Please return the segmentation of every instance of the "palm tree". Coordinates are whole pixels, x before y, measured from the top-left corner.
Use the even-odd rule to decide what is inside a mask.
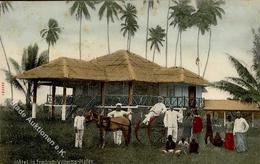
[[[158,24],[156,28],[153,28],[149,29],[149,35],[150,37],[148,38],[148,42],[151,42],[150,49],[151,51],[153,48],[153,61],[154,63],[155,55],[156,49],[159,53],[160,51],[160,46],[164,47],[162,42],[166,40],[164,40],[166,33],[165,35],[165,30],[161,28]]]
[[[258,79],[260,78],[258,74],[254,72],[250,72],[247,68],[247,66],[243,65],[239,60],[231,56],[229,56],[229,58],[236,71],[237,72],[239,77],[227,77],[226,80],[222,80],[214,83],[213,84],[214,87],[227,92],[233,96],[233,98],[239,100],[247,102],[254,102],[258,104],[259,106],[260,98],[260,83]]]
[[[1,2],[0,3],[0,17],[3,13],[4,14],[10,10],[11,8],[12,10],[12,7],[11,2],[7,1],[3,1]],[[10,64],[9,64],[6,52],[4,46],[1,36],[0,37],[0,41],[2,48],[3,52],[6,62],[9,74],[10,72],[11,74]],[[10,84],[11,92],[11,99],[13,99],[13,86],[14,85]]]
[[[19,74],[23,72],[37,67],[48,62],[48,52],[46,51],[42,52],[39,56],[38,50],[39,51],[38,45],[36,44],[28,46],[26,49],[25,48],[22,57],[21,64],[18,63],[15,59],[11,58],[9,58],[10,63],[11,63],[13,68],[15,71],[15,73],[12,73],[7,70],[3,70],[5,69],[1,70],[4,71],[6,76],[6,81],[11,84],[17,89],[23,93],[26,98],[26,103],[27,109],[30,109],[31,95],[32,95],[33,87],[33,81],[24,80],[20,79],[19,80],[15,78],[15,75]]]
[[[175,65],[176,67],[177,50],[178,42],[179,40],[180,52],[180,66],[182,66],[182,43],[181,45],[182,37],[182,32],[186,30],[188,28],[192,26],[192,14],[195,10],[190,4],[189,6],[190,0],[175,0],[174,3],[175,5],[170,7],[171,11],[169,19],[171,19],[172,20],[170,24],[171,25],[178,28],[178,32],[176,45],[175,52]]]
[[[154,8],[154,4],[156,1],[159,5],[159,0],[143,0],[143,4],[146,5],[147,2],[147,18],[146,33],[146,38],[145,43],[146,41],[145,47],[146,45],[145,50],[145,56],[147,60],[147,53],[148,45],[147,47],[148,37],[149,26],[150,14],[150,9],[153,9]]]
[[[54,46],[59,38],[59,34],[61,33],[61,29],[58,24],[58,22],[54,19],[49,19],[48,24],[48,28],[46,28],[40,31],[41,36],[45,39],[48,45],[48,56],[50,60],[50,46]]]
[[[210,55],[211,45],[211,40],[212,34],[211,27],[212,25],[216,26],[217,24],[217,20],[218,18],[222,19],[222,16],[225,12],[220,6],[224,4],[225,2],[222,0],[203,0],[206,2],[202,3],[205,5],[206,14],[207,12],[209,20],[210,21],[209,30],[209,41],[208,52],[206,62],[203,73],[203,77],[205,76],[206,70],[207,68]]]
[[[257,76],[258,77],[260,77],[260,28],[257,30],[252,29],[254,30],[252,30],[254,39],[253,44],[252,52],[253,56],[253,65],[252,67],[255,72]],[[256,79],[259,80],[260,80],[259,78]]]
[[[110,21],[114,22],[114,15],[118,20],[119,18],[117,13],[122,11],[122,8],[118,2],[124,2],[124,0],[98,0],[97,2],[102,4],[99,10],[99,17],[100,21],[103,17],[105,12],[106,12],[107,30],[107,36],[108,50],[108,54],[110,54],[110,44],[109,27],[109,23]]]
[[[123,32],[123,36],[125,37],[127,33],[127,49],[130,53],[131,40],[131,36],[132,38],[139,27],[137,23],[137,12],[136,7],[131,4],[128,3],[125,7],[124,11],[123,9],[122,11],[122,15],[120,19],[124,21],[125,22],[121,24],[122,28],[121,27],[121,32]]]
[[[169,0],[168,3],[167,15],[166,26],[166,44],[165,49],[166,63],[166,67],[168,66],[167,63],[168,64],[167,60],[168,62],[168,33],[169,21],[170,9],[171,1],[173,0]]]
[[[90,8],[94,10],[95,8],[95,6],[96,0],[82,0],[78,1],[74,1],[73,5],[71,6],[70,11],[71,15],[75,15],[77,20],[79,20],[79,26],[80,24],[79,31],[79,54],[80,60],[82,56],[81,51],[81,36],[82,18],[84,15],[85,19],[90,20],[91,17],[89,11],[88,7],[89,8]]]
[[[210,21],[209,16],[207,12],[207,1],[203,0],[197,0],[197,12],[192,15],[193,17],[193,24],[198,27],[197,42],[197,55],[196,62],[198,69],[198,75],[200,75],[200,47],[199,49],[200,34],[204,35],[206,31],[209,31],[210,27]]]

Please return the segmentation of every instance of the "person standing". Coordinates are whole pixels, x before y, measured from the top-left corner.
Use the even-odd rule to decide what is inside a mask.
[[[205,144],[209,143],[208,142],[208,138],[209,140],[212,144],[213,140],[213,132],[212,125],[211,116],[212,115],[208,114],[205,116],[207,117],[206,128],[205,140]]]
[[[225,138],[224,147],[229,150],[234,150],[235,148],[234,140],[233,131],[234,122],[231,120],[231,116],[229,114],[227,117],[227,121],[225,127]]]
[[[127,111],[122,110],[122,105],[121,103],[117,103],[116,106],[116,110],[113,111],[107,114],[108,117],[112,118],[119,117],[123,117],[131,113],[129,112],[125,112]],[[120,130],[113,132],[114,143],[118,145],[121,145],[122,141],[122,131]]]
[[[84,129],[85,117],[83,116],[83,112],[80,110],[79,110],[76,117],[75,117],[74,121],[75,137],[75,147],[77,148],[79,148],[77,147],[82,148],[82,143],[83,139]]]
[[[245,152],[247,149],[247,145],[246,141],[245,134],[248,130],[249,128],[249,126],[246,120],[243,118],[242,117],[240,112],[237,112],[237,118],[235,119],[233,133],[235,136],[235,147],[237,152]]]
[[[178,133],[178,121],[181,121],[183,117],[183,115],[181,113],[174,110],[173,106],[172,105],[168,111],[166,111],[164,118],[164,125],[167,129],[167,136],[171,135],[173,139],[173,140],[176,144]]]
[[[159,96],[158,99],[158,103],[157,103],[151,108],[149,112],[146,116],[147,117],[143,120],[142,124],[143,123],[146,125],[148,125],[150,121],[151,118],[157,116],[158,116],[162,113],[164,113],[168,110],[167,109],[164,103],[162,102],[164,101],[163,97]]]
[[[203,129],[203,124],[202,119],[198,113],[197,110],[194,110],[192,125],[193,139],[194,137],[197,141],[198,142],[200,143],[202,139],[201,133]]]
[[[192,119],[193,119],[190,111],[188,111],[187,110],[186,115],[183,121],[183,125],[184,129],[183,132],[183,136],[181,137],[185,138],[189,143],[191,141],[192,127]]]

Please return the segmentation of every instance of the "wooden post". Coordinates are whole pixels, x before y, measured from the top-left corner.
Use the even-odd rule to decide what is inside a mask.
[[[224,127],[226,124],[226,112],[224,110]]]
[[[63,99],[62,103],[63,101],[62,110],[62,120],[65,121],[66,119],[66,96],[67,98],[66,93],[66,88],[64,85],[63,90]]]
[[[254,127],[254,120],[255,120],[254,116],[254,112],[252,112],[252,127]]]
[[[104,106],[105,104],[105,98],[106,92],[105,94],[106,90],[106,83],[105,82],[101,82],[101,105]],[[103,115],[105,111],[104,112],[104,107],[102,110]]]
[[[54,107],[55,103],[55,99],[56,87],[54,84],[52,87],[52,104],[51,113],[51,117],[54,118],[55,106]]]
[[[128,105],[132,105],[133,103],[133,82],[131,81],[129,81],[128,86]]]
[[[37,81],[34,81],[33,84],[33,96],[32,111],[32,118],[35,119],[36,117],[36,109],[37,95]]]

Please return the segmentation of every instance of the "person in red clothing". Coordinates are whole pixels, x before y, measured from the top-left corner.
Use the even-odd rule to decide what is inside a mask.
[[[203,126],[202,119],[198,113],[197,110],[194,110],[193,115],[192,130],[193,138],[197,139],[198,143],[201,139],[201,133],[203,129]]]
[[[226,130],[225,137],[224,147],[229,150],[234,150],[235,148],[234,138],[233,133],[234,122],[232,120],[230,115],[227,116],[227,121],[225,127]]]

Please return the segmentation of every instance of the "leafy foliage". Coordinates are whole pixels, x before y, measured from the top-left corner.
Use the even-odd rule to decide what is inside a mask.
[[[48,28],[46,28],[40,31],[41,36],[45,39],[48,44],[49,45],[55,46],[54,45],[57,41],[59,38],[59,34],[61,33],[61,29],[58,24],[58,22],[54,19],[49,19],[48,24]]]
[[[82,15],[83,16],[87,19],[90,19],[91,17],[89,11],[89,9],[87,8],[95,9],[96,0],[82,0],[80,1],[74,1],[73,5],[71,6],[70,11],[71,15],[75,15],[77,20],[82,19]]]

